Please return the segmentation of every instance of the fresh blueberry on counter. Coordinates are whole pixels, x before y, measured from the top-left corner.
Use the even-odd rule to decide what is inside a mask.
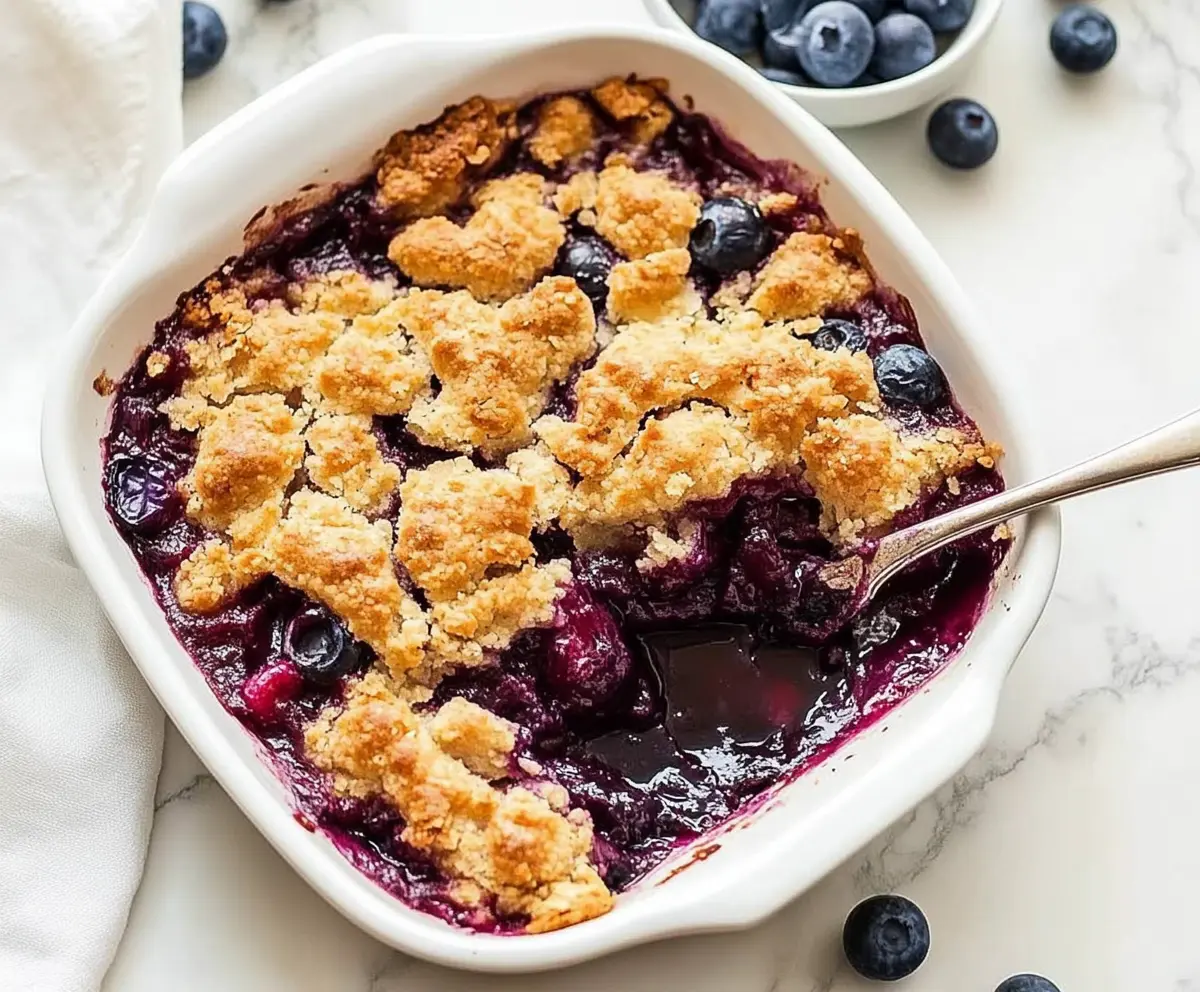
[[[966,25],[974,9],[974,0],[905,0],[904,5],[905,10],[925,21],[934,32],[941,33],[958,31]]]
[[[365,660],[363,646],[353,638],[341,621],[323,607],[313,606],[300,611],[289,623],[284,636],[285,653],[306,680],[321,685],[333,684],[342,676],[360,667]]]
[[[847,961],[861,976],[878,981],[895,981],[911,975],[924,962],[930,947],[930,933],[928,923],[922,911],[910,900],[898,895],[876,895],[858,904],[847,917],[843,931],[843,948]]]
[[[936,56],[936,45],[932,30],[927,23],[917,16],[904,12],[895,12],[887,15],[874,26],[874,53],[869,65],[869,71],[881,80],[887,81],[909,75],[932,63]]]
[[[927,126],[927,141],[935,156],[945,164],[958,169],[972,169],[981,166],[993,157],[998,145],[998,129],[990,113],[981,105],[971,100],[956,98],[943,103],[930,116]]]
[[[1117,34],[1112,21],[1098,9],[1086,4],[1073,4],[1063,9],[1053,21],[1050,36],[1050,44],[1053,55],[1064,68],[1073,73],[1084,74],[1095,72],[1107,65],[1115,53],[1117,46]]]
[[[912,407],[928,410],[939,406],[946,400],[948,391],[944,373],[936,361],[925,351],[912,345],[898,344],[887,348],[874,359],[875,377],[880,394],[885,401],[893,406]]]
[[[767,65],[759,70],[762,76],[774,82],[800,86],[809,85],[808,80],[798,72]]]
[[[821,326],[812,336],[811,340],[814,347],[829,351],[845,348],[854,352],[865,351],[867,343],[866,335],[859,326],[849,321],[838,319],[826,319]]]
[[[801,68],[817,84],[828,87],[847,87],[866,70],[875,48],[875,33],[870,20],[863,10],[846,0],[828,0],[810,10],[802,19],[797,31],[799,45],[797,54]]]
[[[601,239],[590,237],[576,237],[568,240],[560,252],[554,273],[573,278],[581,290],[600,308],[604,305],[607,295],[607,279],[616,260],[615,254]]]
[[[228,38],[225,26],[218,12],[208,4],[194,0],[185,0],[182,11],[183,61],[184,79],[192,79],[204,75],[220,62],[225,52]]]
[[[737,197],[718,197],[705,202],[701,209],[699,219],[691,234],[689,248],[694,261],[703,268],[722,276],[727,276],[756,267],[771,249],[770,233],[758,206]]]
[[[757,51],[762,39],[762,21],[759,0],[702,0],[694,27],[696,33],[705,40],[738,55],[747,55]]]
[[[1044,977],[1032,974],[1020,974],[1008,978],[997,987],[996,992],[1061,992],[1057,986]]]

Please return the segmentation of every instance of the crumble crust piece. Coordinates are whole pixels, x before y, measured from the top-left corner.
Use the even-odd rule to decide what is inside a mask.
[[[591,148],[595,135],[595,117],[585,102],[575,96],[567,95],[549,99],[538,108],[536,128],[525,145],[535,160],[552,168],[576,158]]]
[[[485,184],[473,198],[476,210],[462,227],[443,216],[426,217],[413,222],[394,237],[387,252],[392,261],[419,286],[466,288],[475,298],[504,300],[526,290],[552,266],[566,233],[558,213],[545,205],[548,184],[534,173],[520,173]]]
[[[617,322],[646,321],[696,312],[703,307],[702,300],[691,286],[687,277],[691,262],[690,253],[683,247],[654,253],[643,259],[615,263],[608,278],[609,290],[607,304],[610,317]]]
[[[430,735],[448,755],[459,760],[476,774],[490,780],[509,777],[510,757],[516,743],[518,726],[461,697],[453,697],[439,708],[427,724]]]
[[[665,79],[638,80],[634,77],[624,78],[614,77],[593,88],[591,94],[596,101],[615,121],[626,124],[629,129],[629,135],[636,143],[647,144],[664,132],[673,120],[674,112],[669,102],[662,98],[669,88]]]
[[[619,251],[630,259],[643,258],[653,253],[678,248],[685,248],[699,215],[701,200],[696,192],[677,185],[666,175],[650,171],[639,172],[623,164],[607,166],[598,176],[595,203],[595,229]]]
[[[871,277],[853,259],[842,254],[848,248],[844,240],[826,235],[800,232],[791,235],[772,255],[754,281],[754,290],[746,304],[758,311],[768,320],[813,317],[832,306],[850,306],[873,287]]]
[[[379,154],[377,164],[378,197],[381,204],[400,217],[428,217],[457,203],[465,193],[468,183],[473,177],[484,174],[500,159],[516,134],[513,107],[476,96],[458,105],[447,108],[435,122],[395,134]]]
[[[529,932],[545,932],[605,913],[611,906],[613,898],[588,859],[592,845],[591,820],[580,810],[562,816],[545,799],[518,785],[501,791],[446,750],[406,703],[389,692],[381,679],[368,677],[352,687],[344,706],[327,711],[308,731],[305,742],[318,767],[340,774],[343,784],[358,794],[372,791],[383,792],[405,818],[404,839],[432,856],[449,876],[468,884],[458,890],[492,894],[500,913],[527,915]]]
[[[330,415],[317,417],[303,434],[310,451],[304,462],[304,467],[311,482],[329,494],[343,497],[350,508],[367,513],[377,513],[385,508],[402,480],[399,467],[383,458],[372,430],[372,419],[366,416]]]

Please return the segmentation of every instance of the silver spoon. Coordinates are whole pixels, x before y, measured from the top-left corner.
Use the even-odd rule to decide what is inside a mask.
[[[1126,482],[1200,464],[1200,409],[1141,437],[1050,476],[961,507],[882,537],[871,554],[853,555],[824,567],[819,574],[828,587],[839,590],[862,589],[854,612],[862,608],[888,579],[921,557],[963,537],[1056,502]]]

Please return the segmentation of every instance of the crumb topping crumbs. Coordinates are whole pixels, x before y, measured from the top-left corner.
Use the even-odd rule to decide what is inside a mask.
[[[545,932],[605,913],[613,899],[588,859],[593,842],[589,817],[580,810],[562,816],[543,798],[522,787],[496,788],[448,750],[405,702],[389,692],[382,678],[369,675],[350,689],[344,706],[327,711],[309,730],[305,741],[318,767],[338,774],[359,792],[370,790],[384,793],[405,818],[404,840],[429,853],[449,875],[468,884],[460,892],[475,890],[494,895],[500,913],[527,915],[529,932]],[[449,749],[464,741],[459,735]]]
[[[526,147],[535,160],[551,168],[572,160],[591,148],[595,134],[595,117],[584,101],[571,94],[553,98],[542,104],[538,111],[536,128],[526,143]]]
[[[170,355],[160,351],[155,350],[150,352],[146,359],[146,371],[148,376],[152,378],[157,378],[167,371],[171,363],[171,359]]]
[[[329,415],[316,418],[309,426],[304,435],[310,452],[303,463],[309,480],[330,495],[341,496],[352,509],[367,513],[376,513],[384,509],[402,480],[399,467],[383,458],[373,431],[371,417],[352,415]]]
[[[615,263],[608,278],[609,290],[607,304],[610,317],[616,322],[651,321],[661,318],[696,313],[704,304],[686,277],[692,261],[687,249],[679,248],[654,253],[643,259]]]
[[[701,200],[696,192],[677,185],[666,175],[650,171],[635,171],[625,164],[607,166],[598,176],[595,203],[595,230],[629,259],[643,258],[652,253],[686,247],[692,229],[698,219]]]
[[[568,181],[559,185],[552,198],[555,207],[563,217],[570,217],[584,211],[592,213],[586,222],[586,226],[594,226],[595,218],[593,210],[598,192],[598,178],[596,172],[588,170],[575,173]],[[581,216],[580,222],[585,223]]]
[[[395,134],[380,153],[377,162],[378,197],[381,204],[400,217],[428,217],[453,205],[461,199],[471,178],[483,174],[500,159],[515,136],[514,107],[476,96],[458,105],[447,108],[439,118],[430,124]]]
[[[566,233],[558,213],[544,204],[547,193],[545,180],[533,173],[520,173],[487,183],[474,197],[475,211],[462,227],[442,215],[415,220],[394,237],[388,249],[389,258],[418,286],[463,287],[480,300],[506,299],[526,290],[552,266]]]
[[[754,290],[747,302],[748,306],[758,311],[768,320],[813,317],[830,307],[851,305],[872,288],[871,278],[851,257],[842,254],[847,246],[843,240],[825,235],[799,232],[791,235],[772,255],[754,281]]]
[[[614,77],[593,88],[592,95],[599,105],[616,121],[627,125],[629,137],[637,144],[647,144],[664,132],[673,120],[675,111],[663,97],[669,87],[665,79],[640,80],[633,77],[626,78]]]
[[[516,744],[516,725],[457,695],[441,706],[427,724],[430,735],[444,752],[460,761],[476,774],[488,780],[509,777],[510,756]]]

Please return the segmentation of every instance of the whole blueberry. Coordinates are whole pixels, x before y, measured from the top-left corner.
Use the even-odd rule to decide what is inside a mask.
[[[904,7],[907,12],[920,18],[935,32],[941,33],[958,31],[967,23],[974,9],[974,0],[905,0]]]
[[[956,98],[945,102],[935,109],[927,124],[927,141],[934,154],[945,164],[958,169],[972,169],[981,166],[992,158],[998,148],[998,129],[992,116],[981,104],[971,100]]]
[[[1061,992],[1057,986],[1044,977],[1032,974],[1019,974],[1007,979],[998,986],[995,992]]]
[[[703,0],[699,8],[694,26],[695,33],[705,40],[738,55],[748,55],[757,50],[761,42],[763,29],[759,0]]]
[[[835,351],[840,348],[846,348],[853,352],[865,351],[867,343],[866,335],[859,326],[849,321],[838,319],[827,319],[811,338],[814,347],[829,351]]]
[[[691,233],[689,248],[694,261],[704,268],[723,277],[754,268],[769,253],[771,246],[770,233],[758,206],[737,197],[719,197],[706,201],[701,209],[699,220]]]
[[[885,401],[894,406],[933,409],[947,400],[948,390],[944,373],[936,361],[925,351],[912,345],[898,344],[887,348],[874,359],[875,377],[880,394]]]
[[[545,661],[544,677],[550,691],[568,711],[577,715],[590,715],[602,710],[617,694],[632,673],[633,663],[615,619],[608,609],[582,586],[574,586],[558,600],[553,633]]]
[[[106,477],[107,498],[113,514],[123,529],[145,536],[158,532],[171,522],[181,502],[171,472],[165,464],[153,457],[120,455],[114,457],[107,466]]]
[[[1107,65],[1115,53],[1117,46],[1117,36],[1115,27],[1110,19],[1098,9],[1086,4],[1072,4],[1061,11],[1052,24],[1050,35],[1050,44],[1053,55],[1062,66],[1070,72],[1083,74],[1095,72]]]
[[[828,0],[813,8],[803,17],[798,28],[798,43],[797,56],[801,67],[817,84],[828,87],[847,87],[865,71],[871,60],[875,45],[875,38],[870,19],[860,8],[847,0]]]
[[[818,0],[761,0],[760,5],[761,18],[764,29],[768,32],[787,27],[798,21]]]
[[[922,19],[905,12],[895,12],[887,15],[874,26],[875,47],[868,71],[881,80],[886,81],[909,75],[930,64],[936,58],[936,45],[932,30]]]
[[[186,79],[191,79],[204,75],[221,61],[227,47],[227,32],[221,17],[212,6],[196,0],[184,0],[182,12],[183,62],[183,74]]]
[[[556,274],[568,276],[574,279],[581,290],[598,306],[603,306],[608,291],[607,280],[616,259],[615,254],[604,241],[593,237],[575,237],[568,240],[560,252],[555,269]]]
[[[366,659],[366,653],[362,644],[354,639],[341,621],[322,606],[312,605],[300,611],[289,623],[284,636],[284,652],[307,681],[322,685],[332,684],[342,676],[362,666]]]
[[[765,66],[759,70],[762,76],[774,82],[792,85],[803,86],[809,85],[807,79],[798,72],[771,66]]]
[[[908,899],[897,895],[876,895],[858,904],[847,917],[843,930],[843,949],[848,962],[861,976],[878,981],[895,981],[909,976],[922,964],[930,949],[930,933],[927,920],[919,908]]]

